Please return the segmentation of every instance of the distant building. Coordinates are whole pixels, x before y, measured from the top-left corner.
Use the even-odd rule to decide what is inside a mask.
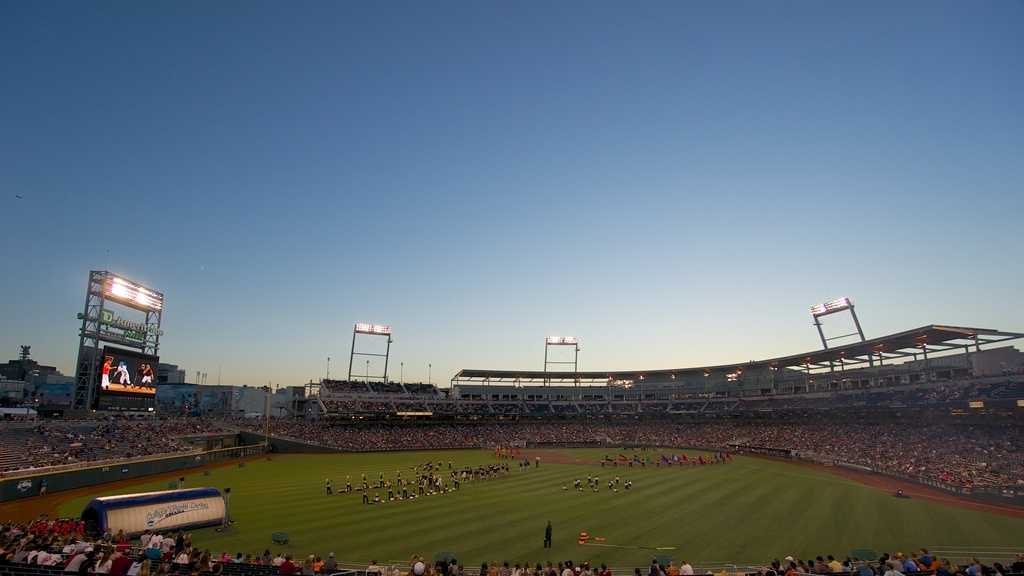
[[[26,385],[25,381],[15,380],[0,379],[0,406],[18,406],[25,400],[26,392]]]
[[[61,376],[60,372],[55,367],[42,365],[30,358],[30,346],[22,346],[19,359],[10,360],[4,364],[0,364],[0,379],[22,381],[33,385],[45,383],[51,375]]]
[[[275,417],[292,417],[304,414],[306,401],[304,386],[289,386],[277,389],[270,397],[270,403],[271,415]],[[265,415],[267,403],[267,387],[257,387],[243,386],[232,388],[232,412],[241,415]]]
[[[186,371],[173,364],[159,363],[157,369],[157,383],[164,384],[182,384],[186,383]]]

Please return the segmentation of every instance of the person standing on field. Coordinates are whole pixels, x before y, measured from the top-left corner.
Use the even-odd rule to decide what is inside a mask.
[[[545,529],[544,542],[544,548],[551,548],[552,544],[552,525],[550,521],[548,521]]]

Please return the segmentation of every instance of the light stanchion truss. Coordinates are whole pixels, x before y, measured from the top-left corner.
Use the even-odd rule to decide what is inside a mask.
[[[370,358],[384,358],[383,373],[371,375],[368,371],[362,376],[366,380],[378,380],[382,382],[387,382],[387,376],[389,360],[392,331],[390,326],[365,323],[355,323],[353,330],[348,377],[349,382],[353,380],[354,359],[358,356],[367,358],[367,367],[369,367]],[[384,353],[364,352],[356,351],[357,336],[372,337],[386,337],[386,347]]]
[[[858,336],[861,342],[866,340],[865,336],[855,310],[854,302],[849,297],[842,297],[823,303],[812,306],[810,310],[822,343],[823,348],[829,348],[829,342],[832,341]],[[826,338],[821,321],[822,317],[844,311],[849,311],[855,325],[856,331],[852,333]]]
[[[550,366],[572,366],[571,374],[578,374],[578,361],[580,348],[578,338],[570,336],[550,336],[545,338],[544,365],[544,372],[547,373]],[[573,353],[572,360],[550,360],[551,356],[550,349],[553,345],[557,349],[571,347]],[[576,385],[580,384],[577,378]]]

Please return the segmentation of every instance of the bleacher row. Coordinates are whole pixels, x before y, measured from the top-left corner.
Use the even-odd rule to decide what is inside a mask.
[[[328,413],[369,413],[428,412],[440,415],[525,416],[530,417],[615,414],[648,414],[671,413],[714,414],[733,412],[739,413],[772,410],[820,410],[833,409],[929,407],[967,407],[968,400],[1003,400],[1024,399],[1024,381],[1007,381],[998,383],[973,384],[969,382],[953,382],[940,385],[905,389],[876,389],[837,391],[829,393],[796,394],[744,397],[709,395],[691,398],[661,397],[638,399],[611,399],[607,397],[585,397],[557,400],[497,397],[491,398],[449,398],[430,385],[400,385],[395,383],[335,382],[321,390],[320,399]],[[414,392],[402,391],[414,386]]]
[[[391,381],[387,382],[355,381],[323,380],[320,384],[326,392],[349,393],[390,394],[400,394],[424,396],[440,396],[440,390],[435,385],[420,383],[400,383]]]
[[[0,423],[0,474],[37,468],[50,468],[60,466],[72,466],[87,462],[114,461],[136,457],[184,453],[194,450],[194,446],[186,438],[205,434],[228,431],[211,420],[197,417],[161,417],[155,418],[129,418],[107,417],[91,420],[55,420]]]

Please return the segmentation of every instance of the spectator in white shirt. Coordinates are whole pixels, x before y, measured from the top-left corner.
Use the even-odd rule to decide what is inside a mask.
[[[111,553],[105,551],[102,555],[97,562],[94,572],[97,574],[105,574],[109,573],[112,563],[113,559]]]
[[[87,559],[87,555],[84,553],[78,553],[72,558],[64,568],[64,572],[79,572],[82,565]]]

